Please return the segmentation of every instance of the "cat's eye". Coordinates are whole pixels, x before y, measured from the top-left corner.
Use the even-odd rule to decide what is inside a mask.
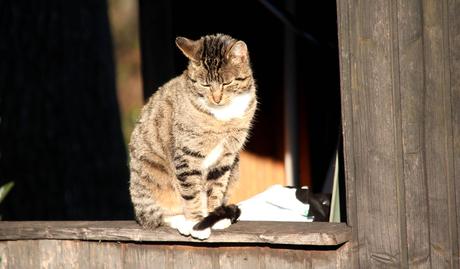
[[[208,88],[212,86],[210,84],[206,84],[200,83],[201,86],[205,88]]]
[[[250,77],[238,77],[234,79],[237,81],[243,81],[249,78]]]
[[[233,79],[232,81],[222,83],[223,86],[227,86],[233,83]]]

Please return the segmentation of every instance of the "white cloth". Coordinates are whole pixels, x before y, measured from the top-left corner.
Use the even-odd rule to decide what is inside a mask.
[[[309,209],[309,204],[304,204],[297,199],[295,195],[296,189],[294,188],[287,188],[277,184],[270,187],[267,190],[239,203],[238,205],[241,210],[241,215],[238,220],[247,221],[281,221],[304,222],[312,222],[313,218],[307,217]]]

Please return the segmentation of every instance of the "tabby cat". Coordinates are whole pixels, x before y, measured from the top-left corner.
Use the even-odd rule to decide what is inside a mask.
[[[213,229],[225,229],[238,217],[239,210],[236,206],[227,204],[231,192],[239,176],[239,152],[246,140],[257,105],[255,83],[250,65],[247,47],[245,43],[223,34],[205,36],[196,41],[181,37],[176,38],[176,45],[189,60],[188,68],[182,74],[163,85],[148,101],[132,134],[130,145],[130,191],[137,221],[144,227],[153,228],[163,224],[175,228],[183,235],[205,240],[210,236],[211,230],[207,225],[211,224]],[[219,215],[227,217],[219,221]]]

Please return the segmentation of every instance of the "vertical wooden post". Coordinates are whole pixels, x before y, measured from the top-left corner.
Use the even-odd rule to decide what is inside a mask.
[[[460,0],[359,1],[349,0],[337,0],[340,48],[342,103],[348,221],[353,228],[355,254],[352,258],[353,268],[385,268],[390,267],[405,268],[414,266],[422,268],[459,268],[460,182],[460,18]]]

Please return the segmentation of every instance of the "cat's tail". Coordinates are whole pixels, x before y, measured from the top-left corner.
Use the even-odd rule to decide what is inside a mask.
[[[195,230],[203,230],[211,227],[219,221],[223,219],[230,219],[231,223],[235,223],[241,214],[241,210],[239,209],[237,205],[231,204],[229,205],[223,205],[217,208],[206,217],[195,225],[193,228]]]

